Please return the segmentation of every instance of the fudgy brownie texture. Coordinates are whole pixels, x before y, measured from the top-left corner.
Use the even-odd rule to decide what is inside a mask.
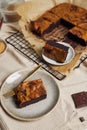
[[[17,86],[16,91],[17,104],[19,108],[21,108],[26,106],[37,102],[41,100],[46,98],[47,96],[46,90],[43,83],[41,79],[36,79],[38,80],[27,81],[20,83],[21,84]]]
[[[69,47],[66,46],[62,44],[58,43],[55,42],[57,41],[48,41],[44,48],[44,55],[51,59],[61,63],[63,63],[66,59],[68,52]]]
[[[87,10],[72,4],[68,3],[62,3],[58,5],[47,11],[41,16],[36,20],[31,22],[31,25],[32,31],[36,32],[39,36],[41,36],[45,34],[47,30],[51,30],[49,29],[53,27],[52,26],[54,27],[58,21],[62,21],[66,26],[71,28],[70,32],[74,35],[74,31],[73,27],[77,27],[78,28],[78,32],[79,31],[81,27],[81,31],[82,29],[81,33],[84,32],[84,29],[87,35]],[[80,38],[78,34],[76,34],[77,38],[79,38],[83,40],[85,45],[87,44],[86,38],[84,37],[87,37],[82,34],[83,36],[81,37]]]
[[[68,33],[72,33],[70,34],[74,36],[71,37],[76,38],[77,41],[81,41],[81,44],[82,42],[84,46],[87,41],[87,31],[86,30],[79,27],[74,27],[68,31],[70,32]],[[79,36],[79,40],[78,38]],[[83,27],[84,27],[84,26],[83,25]],[[86,26],[86,28],[87,28],[87,27]]]
[[[85,91],[81,92],[75,93],[71,95],[74,102],[76,108],[79,108],[87,106],[87,92],[83,92]]]

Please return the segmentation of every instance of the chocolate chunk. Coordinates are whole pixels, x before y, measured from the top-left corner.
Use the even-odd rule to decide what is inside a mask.
[[[87,106],[87,92],[78,92],[80,93],[76,93],[71,95],[74,102],[76,108],[79,108]]]
[[[85,121],[84,117],[79,117],[79,119],[82,123],[83,122]]]

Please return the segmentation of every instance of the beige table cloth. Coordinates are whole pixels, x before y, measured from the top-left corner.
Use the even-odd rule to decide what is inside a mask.
[[[4,123],[5,128],[3,128],[0,126],[1,127],[0,130],[7,130],[5,129],[14,130],[87,130],[87,107],[86,107],[79,109],[75,109],[75,107],[71,97],[71,94],[76,92],[87,91],[87,65],[86,67],[83,63],[79,68],[73,71],[71,75],[70,75],[65,79],[61,81],[55,80],[57,83],[60,90],[60,98],[56,106],[49,114],[38,120],[31,122],[25,122],[17,120],[11,117],[5,112],[1,106],[0,107],[0,125]],[[29,60],[24,57],[19,53],[10,45],[8,45],[8,48],[6,52],[3,56],[0,57],[0,86],[1,86],[7,77],[16,71],[22,70],[23,69],[27,67],[28,68],[32,67],[32,68],[36,67],[36,64]],[[4,39],[9,36],[6,32],[8,31],[8,24],[3,24],[2,28],[0,31],[0,38]],[[82,123],[79,119],[79,117],[84,117],[85,121],[83,122]],[[82,1],[79,3],[79,0],[75,1],[73,1],[77,4],[81,4]],[[57,0],[54,1],[54,4],[57,4],[57,2],[62,2]],[[74,0],[70,0],[70,2],[74,2],[72,1]],[[85,6],[86,8],[86,4],[84,4]],[[3,120],[3,121],[1,120],[2,118]],[[63,2],[63,0],[62,1]]]
[[[60,98],[55,108],[47,115],[40,119],[33,122],[25,122],[14,119],[7,114],[0,105],[0,119],[4,118],[3,119],[5,124],[4,123],[5,129],[3,130],[5,130],[8,128],[10,130],[46,130],[86,130],[87,126],[87,107],[79,109],[80,110],[75,109],[74,104],[71,98],[71,94],[77,92],[83,91],[83,90],[87,91],[87,67],[86,67],[83,65],[81,65],[80,68],[77,69],[73,71],[73,72],[70,76],[65,79],[61,81],[55,80],[57,83],[60,90]],[[29,68],[31,67],[33,68],[37,66],[36,64],[30,61],[24,57],[19,53],[10,45],[8,45],[8,48],[5,54],[0,57],[0,85],[2,85],[6,78],[10,75],[16,71],[21,70],[27,67]],[[6,39],[4,38],[8,37],[7,32],[8,25],[4,23],[2,29],[0,33],[0,38]],[[83,122],[82,123],[79,119],[79,117],[84,117],[85,121]],[[2,123],[1,119],[0,122],[1,123]]]

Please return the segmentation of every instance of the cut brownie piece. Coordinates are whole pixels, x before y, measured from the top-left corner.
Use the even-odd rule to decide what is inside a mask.
[[[40,36],[44,33],[44,32],[52,23],[53,22],[46,20],[48,19],[40,18],[39,19],[35,21],[31,21],[31,29],[32,31]]]
[[[51,59],[61,63],[63,63],[66,59],[68,52],[69,47],[63,45],[54,41],[48,41],[44,48],[44,55]]]
[[[37,102],[41,100],[46,98],[47,96],[46,90],[41,79],[36,79],[38,80],[27,81],[23,82],[19,85],[17,86],[16,91],[16,95],[18,107],[21,108],[26,106]]]
[[[79,108],[87,106],[87,92],[83,92],[85,91],[77,93],[71,95],[74,102],[76,108]]]
[[[68,31],[70,32],[68,33],[71,33],[71,35],[75,36],[72,38],[77,37],[77,40],[81,42],[83,45],[87,45],[87,30],[83,29],[79,27],[74,27]]]
[[[53,23],[56,23],[58,20],[58,16],[57,16],[53,13],[51,11],[47,11],[46,13],[42,15],[43,19],[49,21]]]

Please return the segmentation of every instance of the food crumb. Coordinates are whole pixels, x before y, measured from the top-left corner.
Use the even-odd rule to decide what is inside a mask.
[[[79,119],[81,122],[85,121],[84,117],[79,117]]]

